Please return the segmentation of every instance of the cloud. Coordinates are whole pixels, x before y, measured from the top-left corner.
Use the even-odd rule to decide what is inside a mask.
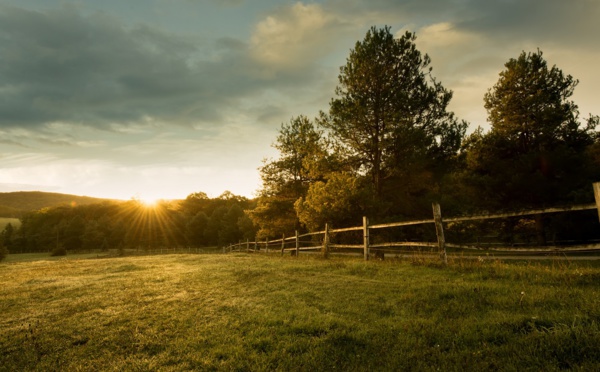
[[[41,12],[0,5],[0,128],[23,127],[40,129],[49,123],[64,122],[107,129],[156,123],[163,125],[177,124],[190,127],[199,127],[224,123],[228,114],[236,111],[241,99],[259,97],[264,91],[281,87],[301,86],[315,80],[317,76],[310,70],[292,70],[273,76],[271,65],[254,58],[245,42],[231,38],[223,38],[201,44],[194,39],[143,24],[127,26],[118,19],[104,13],[82,14],[78,8],[66,6]],[[299,12],[305,15],[300,24],[308,31],[311,25],[319,24],[318,12],[310,7]],[[259,27],[263,36],[269,32]],[[258,43],[268,48],[274,45]]]
[[[105,124],[113,122],[136,121],[144,115],[167,117],[176,117],[195,100],[196,90],[200,85],[195,82],[194,73],[187,67],[186,60],[194,50],[194,46],[181,39],[145,26],[126,29],[114,19],[104,15],[81,16],[75,8],[68,7],[42,12],[38,12],[9,7],[0,7],[0,52],[4,61],[0,66],[0,125],[4,127],[15,126],[35,126],[54,121],[65,121],[92,124]]]
[[[224,7],[235,7],[240,6],[246,1],[244,0],[209,0],[209,2],[217,6]],[[194,3],[203,2],[207,0],[184,0],[191,3]]]
[[[260,62],[279,69],[294,69],[301,68],[307,65],[311,65],[320,57],[328,53],[339,31],[339,23],[333,15],[328,13],[318,4],[305,4],[298,2],[291,6],[285,7],[270,15],[256,25],[250,43],[253,56]]]
[[[336,12],[338,18],[343,18],[358,25],[364,26],[389,24],[397,28],[409,28],[413,31],[434,25],[450,23],[457,32],[479,35],[488,41],[493,48],[506,47],[515,43],[541,43],[572,47],[576,45],[582,48],[598,48],[597,21],[600,17],[600,3],[596,0],[514,0],[496,1],[460,0],[326,0],[323,8]]]
[[[600,3],[594,0],[575,0],[566,2],[561,0],[524,0],[516,1],[484,2],[472,0],[466,4],[470,9],[470,17],[465,17],[457,25],[462,28],[484,34],[497,41],[512,42],[516,39],[521,41],[550,42],[561,45],[578,45],[582,46],[597,45],[597,21],[600,14]]]

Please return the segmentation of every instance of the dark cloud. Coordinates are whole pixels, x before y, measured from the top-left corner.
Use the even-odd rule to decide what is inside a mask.
[[[242,5],[244,2],[244,0],[212,0],[210,1],[219,6],[222,6],[233,7]]]
[[[536,42],[553,42],[560,45],[598,46],[597,26],[600,15],[600,3],[596,0],[501,0],[497,1],[461,0],[328,0],[329,8],[334,10],[338,8],[340,13],[350,13],[359,18],[368,18],[370,14],[372,19],[398,26],[410,25],[418,28],[427,25],[443,22],[452,22],[457,28],[490,37],[490,41],[509,42],[528,40]]]
[[[115,18],[104,14],[82,15],[75,7],[63,7],[45,12],[28,10],[0,5],[0,127],[37,127],[50,122],[69,122],[108,128],[111,123],[123,124],[140,122],[150,117],[155,121],[197,126],[203,122],[218,123],[226,112],[232,111],[241,98],[259,95],[261,90],[274,86],[306,83],[308,70],[300,70],[274,76],[274,72],[254,60],[243,42],[233,39],[222,39],[213,44],[201,45],[195,40],[145,25],[127,27]]]
[[[456,24],[461,28],[487,35],[494,39],[517,40],[529,40],[537,42],[552,42],[559,45],[574,45],[585,46],[598,45],[597,32],[598,19],[600,15],[600,2],[593,0],[573,0],[569,1],[557,0],[535,0],[479,1],[472,0],[467,3],[469,17],[464,17]]]

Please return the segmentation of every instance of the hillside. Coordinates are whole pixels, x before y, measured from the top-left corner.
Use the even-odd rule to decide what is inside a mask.
[[[66,194],[33,191],[31,192],[12,192],[0,193],[0,217],[19,217],[24,213],[37,210],[48,207],[52,207],[66,204],[71,205],[81,205],[99,203],[108,199],[95,198],[91,197]]]

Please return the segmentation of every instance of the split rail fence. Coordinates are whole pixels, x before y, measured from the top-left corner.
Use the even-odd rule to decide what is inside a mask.
[[[334,250],[360,250],[365,260],[369,260],[372,250],[390,249],[403,247],[420,248],[427,248],[436,250],[442,260],[447,263],[447,248],[454,248],[460,250],[482,250],[481,246],[447,243],[444,234],[444,224],[455,222],[476,221],[528,216],[553,213],[593,210],[597,210],[600,220],[600,182],[593,184],[595,204],[588,204],[520,211],[508,213],[484,214],[446,218],[442,219],[441,208],[437,202],[432,204],[433,218],[429,219],[370,225],[367,217],[363,217],[362,226],[334,229],[330,229],[327,223],[323,231],[300,234],[296,231],[294,236],[273,240],[239,242],[223,248],[224,252],[279,252],[283,255],[286,251],[297,256],[302,251],[321,251],[326,258]],[[370,244],[370,234],[372,230],[421,225],[434,223],[437,241],[405,242],[394,242]],[[351,232],[362,232],[362,244],[331,244],[331,234],[348,233]],[[506,247],[496,247],[485,249],[500,252],[550,252],[558,250],[557,248],[539,247],[522,248]],[[560,248],[560,252],[586,252],[600,250],[600,243],[573,245]]]

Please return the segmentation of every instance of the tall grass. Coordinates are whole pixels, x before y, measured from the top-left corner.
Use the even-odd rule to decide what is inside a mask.
[[[420,257],[400,261],[366,262],[351,258],[318,259],[304,256],[297,258],[238,254],[230,255],[178,255],[97,259],[0,263],[0,370],[174,370],[463,370],[600,370],[600,296],[598,292],[600,269],[585,263],[504,263],[497,261],[455,260],[447,267]]]

